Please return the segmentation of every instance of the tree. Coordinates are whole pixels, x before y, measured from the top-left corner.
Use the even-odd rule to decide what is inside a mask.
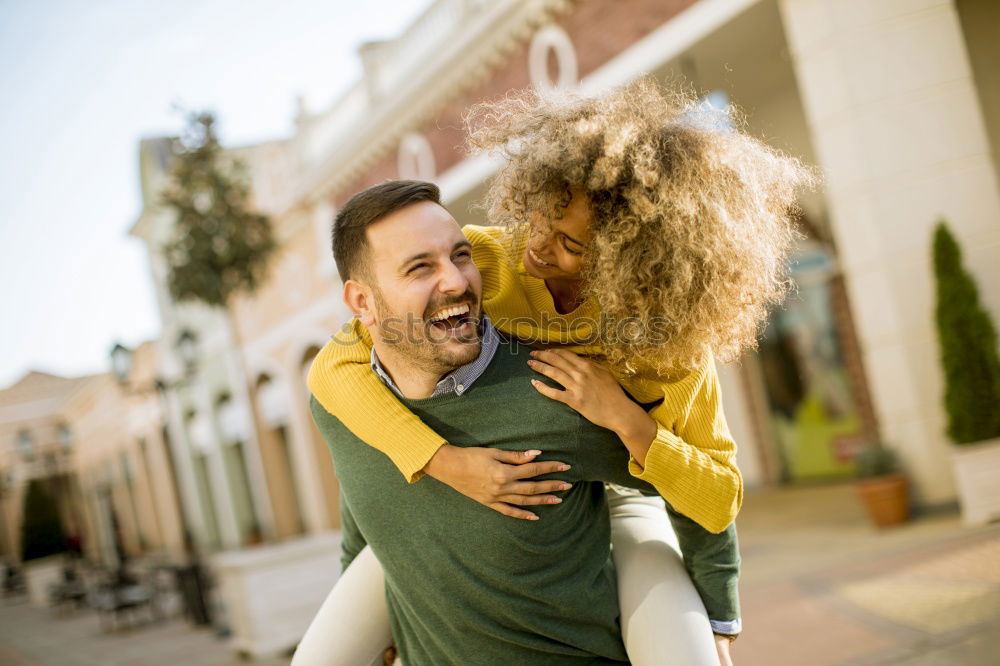
[[[935,231],[933,249],[934,266],[937,285],[936,319],[941,359],[945,375],[945,403],[948,419],[947,433],[956,444],[965,444],[1000,437],[1000,361],[998,357],[996,330],[988,314],[981,305],[975,281],[963,266],[960,247],[943,220],[939,221]]]
[[[68,549],[61,525],[55,500],[38,479],[30,481],[25,496],[22,529],[22,561],[28,561],[64,552]]]
[[[268,216],[252,210],[244,164],[236,160],[227,159],[215,133],[215,118],[211,112],[190,113],[185,134],[175,142],[175,155],[170,176],[170,182],[163,195],[164,204],[175,213],[175,238],[164,247],[169,270],[168,282],[172,296],[178,301],[198,301],[213,306],[226,307],[234,294],[241,291],[252,292],[265,280],[267,264],[276,246]]]

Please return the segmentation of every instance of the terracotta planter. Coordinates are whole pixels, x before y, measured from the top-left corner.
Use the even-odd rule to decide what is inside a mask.
[[[878,527],[885,527],[906,522],[909,517],[909,508],[907,478],[903,473],[897,473],[858,481],[856,485],[860,496],[867,509],[872,522]]]
[[[962,511],[963,523],[970,525],[982,525],[1000,517],[1000,438],[970,445],[953,446],[952,460]]]

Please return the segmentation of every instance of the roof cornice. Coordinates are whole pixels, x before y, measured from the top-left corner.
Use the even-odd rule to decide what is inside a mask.
[[[446,103],[482,80],[519,46],[528,40],[534,31],[554,15],[565,12],[575,0],[524,0],[517,2],[500,2],[493,4],[468,25],[464,33],[436,53],[417,75],[410,77],[392,98],[383,98],[359,126],[348,132],[326,150],[328,157],[309,172],[312,177],[306,179],[296,196],[288,198],[292,205],[312,205],[329,197],[362,175],[393,149],[406,132],[428,120]]]

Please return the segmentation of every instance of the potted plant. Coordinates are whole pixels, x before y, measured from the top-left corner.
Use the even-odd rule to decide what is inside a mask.
[[[936,320],[945,384],[944,400],[947,416],[947,433],[956,446],[953,455],[953,463],[964,522],[968,524],[981,524],[1000,517],[1000,361],[998,357],[996,329],[980,302],[975,281],[962,265],[961,249],[943,221],[938,223],[934,236],[933,255],[937,287]]]
[[[22,527],[22,561],[24,562],[25,582],[30,602],[37,606],[47,606],[50,600],[49,596],[51,587],[60,581],[63,564],[62,554],[67,550],[66,542],[62,530],[55,501],[40,480],[33,480],[29,483],[25,496]]]
[[[906,476],[901,471],[898,457],[894,451],[876,443],[871,443],[859,451],[855,456],[854,461],[857,477],[856,487],[873,523],[880,528],[902,523],[909,519],[908,485]]]

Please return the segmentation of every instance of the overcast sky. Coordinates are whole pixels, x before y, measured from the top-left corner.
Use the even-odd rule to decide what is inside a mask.
[[[303,94],[311,110],[326,109],[361,73],[356,47],[363,41],[395,37],[429,4],[427,0],[195,0],[0,0],[0,170],[0,389],[12,383],[30,368],[68,375],[106,370],[109,347],[119,338],[130,345],[157,335],[160,326],[142,242],[125,235],[140,211],[137,162],[140,137],[176,134],[184,122],[174,106],[216,111],[223,141],[231,146],[287,136],[291,132],[297,95]]]

